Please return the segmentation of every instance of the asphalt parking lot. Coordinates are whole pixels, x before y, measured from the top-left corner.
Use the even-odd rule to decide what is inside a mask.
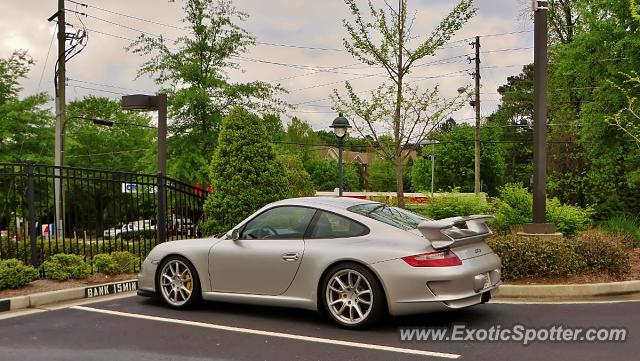
[[[454,312],[389,319],[374,329],[362,331],[351,331],[340,329],[313,312],[281,308],[272,308],[216,303],[207,303],[192,311],[174,311],[151,299],[134,296],[0,319],[0,360],[17,360],[343,360],[489,360],[637,360],[640,350],[640,302],[577,304],[510,304],[492,303]],[[404,342],[400,340],[399,327],[450,327],[453,323],[478,328],[500,325],[522,324],[532,327],[548,327],[557,324],[574,327],[625,327],[628,331],[628,340],[622,343],[536,343],[524,346],[519,343],[437,342]]]

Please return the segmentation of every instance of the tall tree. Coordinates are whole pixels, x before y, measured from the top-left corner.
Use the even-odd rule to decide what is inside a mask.
[[[363,137],[371,140],[381,156],[392,162],[395,167],[398,203],[402,208],[404,204],[403,165],[409,153],[407,149],[424,138],[441,121],[448,118],[449,114],[461,107],[469,94],[465,93],[453,99],[445,99],[440,96],[438,88],[424,91],[408,83],[407,78],[420,60],[433,54],[448,41],[478,10],[473,6],[474,0],[463,0],[437,25],[435,29],[412,49],[411,44],[415,37],[411,34],[415,17],[407,17],[407,0],[399,0],[397,9],[385,2],[386,8],[376,9],[370,0],[368,4],[371,20],[365,20],[355,0],[345,0],[353,16],[353,21],[342,20],[350,38],[343,40],[345,47],[353,57],[368,65],[382,67],[388,75],[388,82],[384,82],[370,93],[370,99],[361,98],[348,81],[345,85],[347,96],[343,97],[335,89],[332,96],[334,107],[354,120],[354,127]],[[383,134],[391,134],[392,142],[388,143],[379,141]]]
[[[26,51],[15,51],[7,58],[0,58],[0,162],[22,162],[26,160],[32,160],[39,163],[49,163],[53,157],[53,120],[50,110],[43,108],[50,98],[44,93],[39,93],[20,99],[19,94],[22,89],[20,82],[26,75],[34,63]]]
[[[164,37],[154,37],[142,34],[127,48],[132,52],[149,58],[139,69],[138,76],[149,75],[165,88],[169,96],[170,118],[170,132],[173,138],[169,142],[169,174],[188,176],[190,180],[202,183],[208,179],[206,166],[210,155],[215,148],[222,118],[234,105],[257,111],[269,111],[282,108],[283,103],[274,98],[281,88],[259,81],[236,83],[229,78],[228,70],[241,68],[234,60],[247,51],[248,47],[255,43],[255,38],[238,24],[247,19],[248,15],[236,9],[230,0],[184,0],[184,22],[188,35],[180,36],[171,43]],[[172,159],[181,159],[173,164]]]
[[[242,108],[234,108],[229,115],[224,118],[218,146],[213,157],[210,168],[213,189],[205,203],[204,210],[208,217],[207,222],[204,226],[205,232],[211,234],[230,230],[234,226],[252,213],[268,203],[284,198],[289,195],[288,185],[283,164],[278,160],[269,139],[265,125],[261,118]]]
[[[150,128],[150,118],[142,113],[122,111],[119,102],[103,97],[88,96],[82,99],[70,102],[67,106],[67,119],[65,133],[66,140],[65,163],[71,166],[108,169],[119,171],[156,173],[155,165],[156,131]],[[95,125],[90,119],[106,119],[115,121],[113,126]]]

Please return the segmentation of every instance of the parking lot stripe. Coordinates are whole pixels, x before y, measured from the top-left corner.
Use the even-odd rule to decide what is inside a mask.
[[[350,347],[399,353],[453,359],[458,359],[461,355],[455,354],[395,347],[380,345],[316,337],[276,332],[213,324],[169,318],[152,316],[132,313],[93,308],[82,306],[72,306],[71,309],[112,315],[133,318],[163,322],[192,326],[219,330],[223,331],[234,332],[295,340],[309,342],[319,343]]]

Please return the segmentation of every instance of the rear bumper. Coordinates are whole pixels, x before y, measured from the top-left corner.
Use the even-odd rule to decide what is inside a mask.
[[[392,260],[370,265],[380,276],[387,298],[387,302],[390,314],[395,315],[405,315],[440,311],[463,308],[482,303],[484,293],[493,291],[501,284],[500,275],[501,262],[497,255],[492,253],[483,256],[463,260],[463,265],[451,267],[412,267],[400,259]],[[478,287],[477,276],[488,275],[486,287],[482,286]]]
[[[155,283],[155,275],[157,268],[157,263],[152,263],[148,258],[143,261],[141,270],[138,275],[138,290],[137,294],[140,296],[153,296],[156,294]]]

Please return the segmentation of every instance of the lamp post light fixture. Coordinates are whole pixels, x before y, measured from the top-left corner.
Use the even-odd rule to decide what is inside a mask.
[[[339,113],[338,117],[334,119],[331,127],[338,140],[339,156],[338,163],[339,161],[339,196],[341,197],[343,194],[343,155],[344,139],[346,135],[348,130],[351,126],[348,120],[344,117],[342,113]]]
[[[419,142],[420,145],[423,146],[431,145],[432,146],[431,157],[431,196],[433,199],[434,195],[434,185],[435,163],[435,145],[439,144],[441,143],[437,140],[426,139]]]
[[[167,170],[166,158],[167,118],[167,95],[163,93],[154,96],[140,94],[123,96],[121,102],[121,106],[123,110],[144,111],[158,111],[158,128],[157,134],[158,148],[157,161],[158,167],[157,212],[157,230],[158,242],[161,243],[166,240],[166,197],[165,193],[164,180]]]

